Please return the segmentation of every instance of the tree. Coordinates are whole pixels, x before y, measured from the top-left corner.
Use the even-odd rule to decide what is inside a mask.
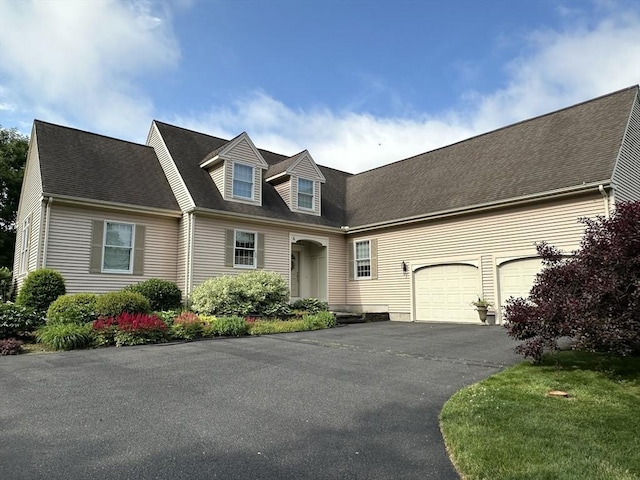
[[[569,337],[573,339],[575,349],[606,352],[621,355],[627,355],[640,348],[640,201],[617,204],[615,211],[610,218],[584,219],[586,230],[579,249],[570,257],[564,257],[558,249],[544,243],[537,246],[538,251],[543,260],[544,268],[537,277],[527,299],[509,299],[505,309],[507,334],[524,342],[516,348],[517,352],[539,361],[545,348],[556,349],[558,338]]]
[[[13,268],[13,257],[16,235],[16,228],[15,224],[23,176],[26,163],[28,147],[28,137],[21,134],[15,129],[7,129],[0,127],[0,267]]]

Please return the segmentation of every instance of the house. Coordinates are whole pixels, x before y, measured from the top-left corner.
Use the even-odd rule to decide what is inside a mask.
[[[62,272],[70,292],[114,290],[155,276],[176,282],[186,295],[207,278],[262,268],[280,273],[289,284],[292,299],[312,296],[327,301],[334,310],[387,312],[392,320],[478,322],[470,302],[481,295],[501,306],[510,295],[526,295],[541,264],[536,255],[535,242],[546,241],[568,251],[577,248],[585,228],[577,219],[609,214],[616,201],[640,199],[640,105],[638,85],[356,175],[318,165],[308,150],[289,157],[257,148],[246,132],[227,140],[153,120],[145,146],[36,120],[33,127],[18,215],[14,274],[19,283],[29,271],[45,266]]]

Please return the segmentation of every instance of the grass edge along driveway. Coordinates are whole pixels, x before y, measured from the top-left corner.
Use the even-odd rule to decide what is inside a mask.
[[[623,358],[582,352],[566,351],[546,356],[540,365],[523,362],[456,393],[445,405],[440,415],[441,428],[450,457],[464,480],[550,479],[577,480],[640,480],[640,361],[638,357]],[[568,397],[548,395],[551,390],[568,392]]]

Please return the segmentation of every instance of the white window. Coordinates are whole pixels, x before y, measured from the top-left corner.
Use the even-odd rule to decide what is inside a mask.
[[[314,183],[313,181],[301,178],[298,178],[298,208],[305,209],[314,210]]]
[[[234,259],[234,266],[242,268],[256,268],[256,233],[237,230],[235,232]]]
[[[102,271],[107,272],[131,273],[133,269],[134,224],[110,222],[106,221],[105,226]]]
[[[355,274],[355,278],[359,279],[362,278],[371,278],[371,248],[369,240],[354,242],[355,256],[354,254],[355,262],[354,268]]]
[[[253,198],[254,172],[254,167],[238,163],[234,163],[233,176],[233,196],[236,197],[252,200]]]
[[[31,216],[28,216],[23,222],[21,244],[21,259],[20,266],[21,272],[26,272],[28,269],[29,249],[30,239],[30,230]]]

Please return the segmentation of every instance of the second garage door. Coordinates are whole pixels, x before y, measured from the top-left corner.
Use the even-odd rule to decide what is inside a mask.
[[[528,259],[516,260],[505,263],[499,266],[498,271],[500,295],[500,301],[503,307],[507,299],[511,297],[527,297],[535,279],[536,274],[541,270],[542,264],[540,258],[530,258]]]
[[[478,268],[467,264],[446,264],[426,267],[416,271],[414,280],[415,296],[416,320],[423,321],[478,322],[478,315],[470,304],[478,295],[481,290],[479,272]]]

